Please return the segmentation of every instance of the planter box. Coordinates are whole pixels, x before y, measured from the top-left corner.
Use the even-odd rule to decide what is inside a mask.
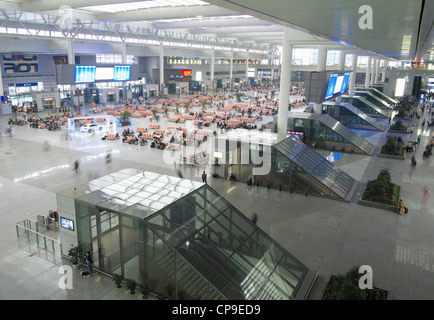
[[[359,204],[364,206],[378,208],[378,209],[382,209],[390,211],[397,213],[397,205],[390,205],[371,201],[362,199],[366,189],[367,185],[365,182],[360,192],[361,196],[361,198],[356,202]]]
[[[399,160],[405,160],[405,156],[389,155],[387,154],[377,153],[377,156],[385,158],[387,158]]]
[[[324,299],[324,297],[329,289],[330,289],[333,282],[335,282],[334,284],[340,283],[339,282],[339,278],[335,275],[331,275],[324,290],[322,297],[323,300],[328,300],[326,301],[334,300],[338,300],[336,299],[332,299],[333,296],[331,296],[331,299]],[[380,300],[391,300],[391,295],[390,291],[382,289],[377,287],[373,287],[373,289],[375,289],[381,291],[381,293],[385,294],[385,299],[377,299]],[[362,274],[359,275],[362,276]],[[335,292],[340,292],[338,291],[337,291]],[[366,300],[371,300],[369,299],[368,299]],[[329,295],[330,297],[330,292]]]

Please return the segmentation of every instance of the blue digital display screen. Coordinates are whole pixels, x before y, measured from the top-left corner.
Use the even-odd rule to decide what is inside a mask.
[[[65,217],[60,217],[60,223],[61,227],[67,229],[71,231],[74,231],[74,222],[72,220],[64,218]]]
[[[96,66],[75,66],[75,83],[82,83],[95,82],[96,70]]]
[[[326,93],[325,98],[326,100],[332,98],[334,94],[336,83],[337,79],[339,74],[338,73],[334,73],[330,75],[330,77]]]
[[[342,85],[340,92],[342,94],[346,92],[348,88],[348,84],[350,75],[350,72],[346,72],[345,74],[344,72],[344,77]]]
[[[113,80],[116,81],[129,81],[131,76],[131,66],[114,66],[114,73]]]

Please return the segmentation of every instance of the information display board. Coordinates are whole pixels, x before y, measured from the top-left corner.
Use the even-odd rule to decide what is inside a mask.
[[[75,83],[91,83],[96,81],[96,66],[75,66]]]
[[[124,66],[114,66],[113,79],[115,81],[129,81],[131,76],[131,66],[127,65],[122,65]]]

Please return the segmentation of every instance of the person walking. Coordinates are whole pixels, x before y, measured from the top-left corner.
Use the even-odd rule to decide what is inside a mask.
[[[74,169],[77,174],[79,171],[79,162],[77,159],[74,163]]]
[[[87,251],[85,254],[84,259],[86,263],[88,268],[89,276],[92,275],[93,270],[92,263],[93,265],[93,261],[90,251]]]
[[[254,214],[252,220],[252,221],[256,226],[258,219],[258,218],[257,214]]]
[[[206,175],[205,171],[203,171],[202,176],[202,181],[203,183],[207,183],[207,173]]]
[[[430,192],[428,186],[427,188],[425,185],[424,190],[424,191],[423,195],[425,206],[430,196]]]

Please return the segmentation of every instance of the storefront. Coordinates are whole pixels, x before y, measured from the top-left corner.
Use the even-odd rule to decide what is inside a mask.
[[[35,102],[37,106],[37,110],[39,111],[48,110],[55,110],[60,108],[60,94],[57,92],[46,92],[44,93],[39,93],[33,94],[33,97]]]

